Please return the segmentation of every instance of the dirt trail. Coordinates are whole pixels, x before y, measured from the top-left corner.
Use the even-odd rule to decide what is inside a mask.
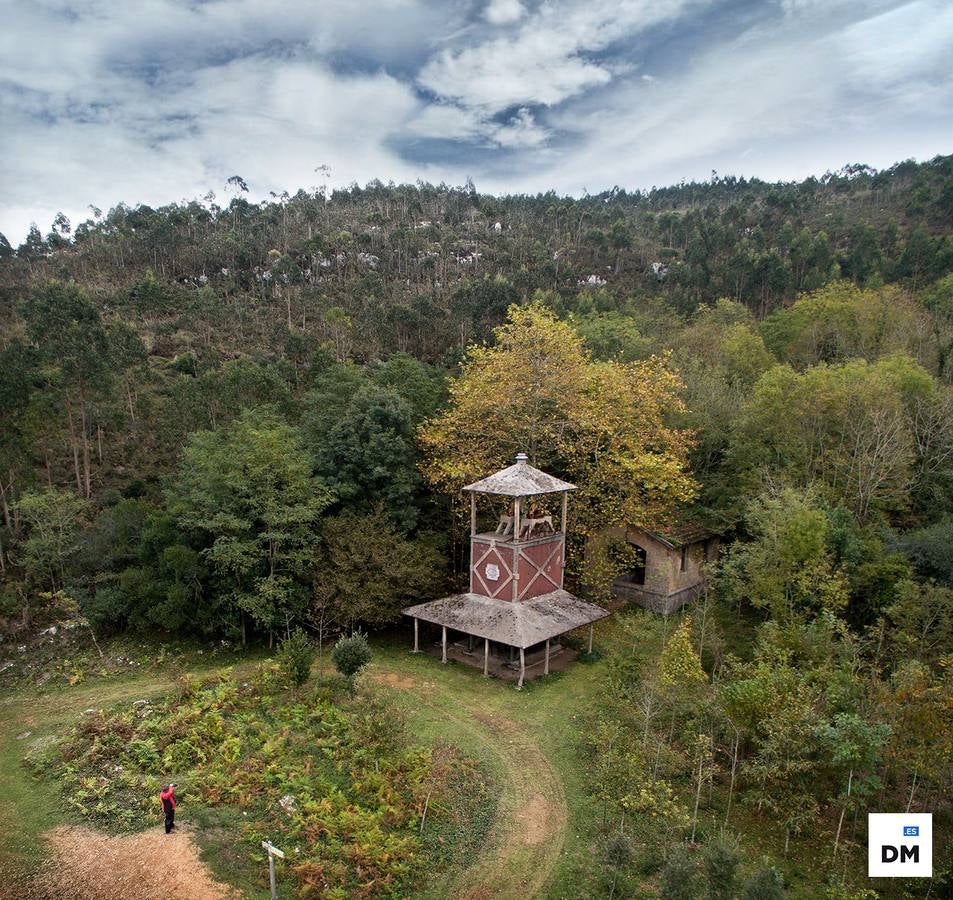
[[[191,900],[229,900],[238,896],[231,888],[214,880],[187,831],[179,831],[167,836],[160,827],[139,834],[111,837],[88,828],[67,826],[55,829],[47,835],[51,850],[50,862],[31,886],[30,896],[50,900],[164,900],[170,897],[187,897]]]
[[[475,900],[535,897],[542,891],[564,846],[567,824],[567,807],[562,783],[558,774],[540,747],[532,729],[501,713],[491,711],[494,704],[485,707],[476,696],[462,696],[454,684],[435,678],[426,692],[415,692],[415,705],[426,707],[446,725],[446,738],[452,742],[455,733],[465,732],[499,759],[503,772],[498,813],[484,851],[465,869],[457,872],[449,883],[441,884],[425,895]],[[373,677],[380,683],[392,686],[403,682],[408,675],[391,667],[390,660],[377,666]]]

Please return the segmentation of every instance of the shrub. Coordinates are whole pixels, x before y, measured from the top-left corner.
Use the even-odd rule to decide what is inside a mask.
[[[660,896],[666,900],[695,900],[700,896],[698,873],[695,861],[684,847],[679,847],[672,851],[661,873]]]
[[[314,646],[305,632],[301,628],[297,628],[280,644],[277,655],[277,661],[282,674],[296,687],[300,687],[308,680],[313,662],[316,654]]]
[[[747,880],[741,895],[742,900],[784,900],[783,878],[778,870],[770,865],[762,868]]]
[[[735,896],[735,885],[737,877],[737,870],[741,857],[740,850],[736,841],[728,837],[723,836],[714,839],[705,846],[704,863],[708,886],[708,897],[712,900],[728,900]]]
[[[356,630],[351,636],[342,636],[335,645],[332,652],[332,660],[338,672],[347,679],[349,690],[353,693],[355,678],[364,667],[371,661],[372,655],[366,636],[360,630]]]

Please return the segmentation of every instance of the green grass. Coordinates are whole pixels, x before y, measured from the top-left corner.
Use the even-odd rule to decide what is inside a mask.
[[[5,685],[0,700],[0,782],[3,786],[3,800],[0,807],[0,878],[11,885],[34,873],[46,857],[47,848],[42,835],[57,825],[77,821],[63,807],[59,789],[55,782],[34,778],[23,764],[25,755],[48,745],[78,720],[86,709],[107,707],[121,701],[158,697],[168,692],[182,671],[205,672],[224,665],[223,658],[235,659],[235,653],[225,654],[192,644],[152,644],[121,639],[103,646],[107,656],[136,657],[139,665],[110,670],[108,675],[98,676],[99,666],[91,667],[81,684],[68,685],[63,664],[46,653],[54,675],[39,686],[20,679],[14,685]],[[244,666],[252,667],[259,653],[246,654]],[[93,659],[88,652],[71,655],[84,661]]]
[[[603,831],[601,806],[589,796],[584,741],[614,653],[623,650],[643,658],[654,653],[677,620],[622,616],[599,624],[593,662],[578,662],[567,671],[528,683],[520,693],[511,682],[484,678],[478,670],[452,662],[445,666],[428,654],[411,655],[406,634],[379,636],[373,640],[374,661],[361,677],[362,691],[385,691],[403,711],[411,740],[427,745],[452,744],[476,761],[491,789],[462,797],[458,817],[430,817],[423,830],[426,875],[415,886],[414,897],[444,898],[487,886],[495,897],[600,897],[608,893],[599,851]],[[79,718],[84,709],[165,693],[182,670],[201,672],[221,665],[221,660],[193,650],[166,654],[175,664],[89,680],[81,684],[20,688],[0,699],[0,778],[5,786],[5,801],[0,807],[0,874],[30,871],[43,859],[42,832],[67,819],[54,786],[33,780],[20,763],[25,752],[52,739]],[[811,863],[828,859],[830,844],[825,833],[795,838],[785,858],[781,830],[736,799],[728,828],[742,839],[748,873],[766,857],[783,870],[793,899],[823,895],[822,867]],[[254,896],[261,896],[263,865],[236,856],[228,836],[234,832],[234,810],[191,808],[187,812],[212,873]],[[537,844],[522,845],[517,816],[541,789],[560,815],[547,825],[551,830]],[[725,791],[717,785],[708,803],[703,797],[699,834],[716,834],[724,818]],[[657,879],[647,854],[626,886],[629,895],[654,892]],[[751,623],[720,622],[726,649],[742,650]],[[682,802],[692,802],[686,787]]]

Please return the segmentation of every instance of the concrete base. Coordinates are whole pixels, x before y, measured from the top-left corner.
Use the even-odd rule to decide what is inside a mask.
[[[489,656],[488,674],[494,677],[515,682],[519,680],[519,658],[518,651],[514,651],[514,659],[511,663],[507,655],[500,655],[495,644]],[[475,639],[473,652],[468,650],[466,640],[448,643],[447,658],[465,664],[482,671],[484,660],[482,639]],[[576,650],[552,643],[550,651],[550,673],[567,670],[579,655]],[[525,680],[531,680],[544,675],[544,651],[540,650],[526,655]],[[427,646],[426,652],[437,659],[441,659],[441,646],[438,642]]]

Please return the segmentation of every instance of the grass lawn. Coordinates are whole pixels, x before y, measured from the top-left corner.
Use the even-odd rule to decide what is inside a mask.
[[[426,855],[435,868],[413,895],[432,899],[456,896],[578,898],[607,896],[606,878],[599,848],[603,809],[588,794],[583,734],[610,666],[606,659],[576,663],[568,671],[530,682],[518,693],[511,682],[484,678],[478,670],[454,662],[444,665],[428,654],[411,654],[409,636],[398,633],[373,639],[374,661],[361,677],[362,691],[386,692],[403,710],[411,740],[426,744],[451,743],[479,762],[494,786],[494,795],[474,803],[474,822],[446,830],[437,816],[424,823]],[[34,870],[44,859],[43,832],[72,818],[61,806],[55,784],[34,780],[20,762],[24,755],[72,725],[87,709],[164,694],[183,671],[201,673],[235,661],[191,651],[168,663],[70,685],[61,677],[55,687],[23,686],[0,696],[0,779],[4,785],[0,816],[0,879],[15,884],[17,875]],[[229,840],[234,809],[186,809],[214,876],[240,887],[249,896],[261,896],[261,876],[252,861],[237,858]],[[675,625],[675,620],[641,623],[614,617],[596,626],[596,650],[629,647],[648,654]],[[783,835],[748,807],[734,805],[729,829],[742,835],[749,864],[756,865],[764,855],[783,862]],[[818,835],[794,843],[784,867],[793,897],[812,897],[823,889],[809,861],[829,853],[827,835]],[[701,810],[700,833],[717,831],[724,814],[723,799],[718,788]],[[256,666],[260,653],[243,656],[242,666]],[[654,894],[654,877],[645,877],[641,889]],[[329,666],[326,654],[318,668]]]

